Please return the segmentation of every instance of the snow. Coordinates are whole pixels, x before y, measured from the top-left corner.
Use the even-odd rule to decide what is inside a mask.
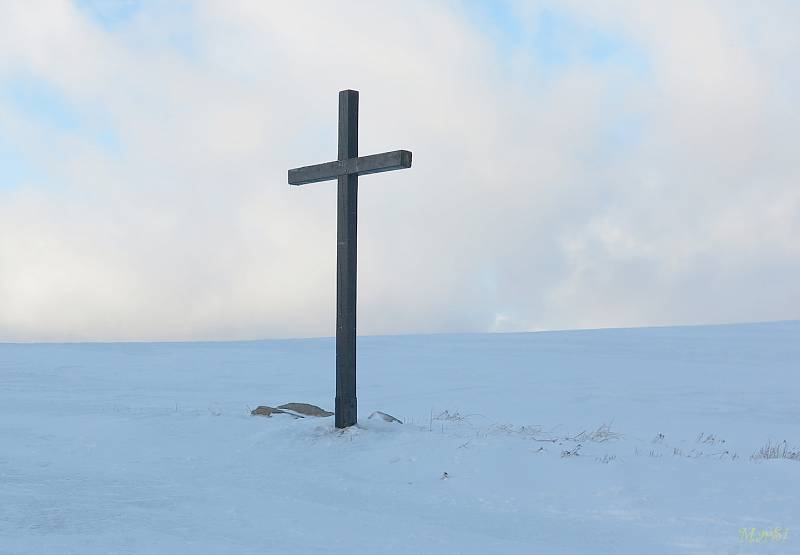
[[[333,339],[212,343],[0,344],[0,554],[212,553],[619,553],[623,554],[800,553],[800,460],[754,460],[750,457],[766,444],[787,441],[788,452],[800,450],[800,321],[749,325],[502,334],[366,337],[359,339],[359,426],[343,432],[333,429],[333,419],[295,419],[287,415],[254,418],[248,412],[258,405],[306,402],[332,409],[334,348]],[[743,528],[774,533],[757,543],[741,537]],[[401,418],[403,425],[367,418],[375,410]]]

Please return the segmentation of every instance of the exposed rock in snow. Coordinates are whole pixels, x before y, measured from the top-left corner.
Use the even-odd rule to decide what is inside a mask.
[[[318,406],[305,403],[288,403],[280,406],[278,408],[303,417],[307,416],[314,417],[327,417],[335,415],[334,413],[325,410]]]
[[[394,422],[402,424],[402,421],[386,413],[379,411],[374,411],[369,417],[370,420],[374,417],[378,417],[387,422]]]
[[[270,417],[274,414],[285,414],[286,412],[282,410],[273,407],[267,406],[259,406],[250,412],[252,416],[258,415]]]

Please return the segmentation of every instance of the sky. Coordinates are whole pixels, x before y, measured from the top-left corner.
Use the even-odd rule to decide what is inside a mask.
[[[286,169],[335,159],[338,90],[360,90],[360,154],[403,149],[414,153],[412,169],[360,178],[358,328],[360,334],[491,332],[786,320],[800,318],[800,38],[800,5],[795,2],[498,1],[312,2],[118,0],[9,0],[0,2],[0,341],[221,340],[334,335],[336,190],[334,181],[291,188]]]

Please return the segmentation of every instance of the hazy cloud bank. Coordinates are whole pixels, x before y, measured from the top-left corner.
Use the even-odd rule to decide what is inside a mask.
[[[121,11],[104,2],[4,2],[0,27],[0,340],[250,338],[333,334],[335,286],[335,185],[327,182],[294,189],[286,185],[286,168],[335,158],[337,90],[361,90],[360,153],[406,148],[414,151],[414,169],[361,179],[359,226],[359,332],[366,333],[510,330],[791,319],[800,317],[800,198],[797,139],[800,128],[799,10],[790,2],[743,9],[721,1],[673,3],[658,9],[645,3],[519,2],[489,12],[472,2],[361,3],[295,2],[289,6],[266,2],[131,2]]]

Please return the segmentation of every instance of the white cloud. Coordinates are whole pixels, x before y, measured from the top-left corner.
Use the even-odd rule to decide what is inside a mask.
[[[144,3],[131,21],[107,31],[70,3],[4,4],[0,27],[0,80],[31,73],[59,90],[84,119],[112,130],[119,147],[112,149],[78,132],[57,132],[0,102],[0,132],[11,136],[48,177],[0,194],[0,339],[218,339],[333,334],[336,185],[326,182],[297,189],[286,186],[286,169],[335,157],[336,92],[344,87],[361,90],[361,153],[403,148],[415,151],[412,170],[362,178],[359,220],[359,329],[362,334],[743,321],[800,317],[800,199],[794,141],[798,133],[796,8],[791,4],[734,10],[724,3],[689,3],[654,9],[652,4],[526,3],[515,12],[529,25],[514,50],[500,49],[458,3],[316,2],[276,3],[235,1],[198,3],[188,12],[160,3]],[[545,5],[634,43],[648,60],[647,77],[618,65],[585,60],[545,71],[531,46],[534,15]]]

